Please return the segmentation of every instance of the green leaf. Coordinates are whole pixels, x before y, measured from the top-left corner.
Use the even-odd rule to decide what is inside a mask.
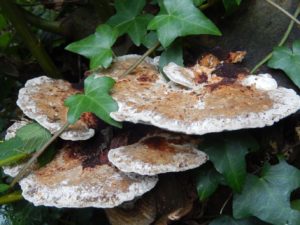
[[[203,3],[207,1],[208,0],[193,0],[193,3],[198,7],[203,4]]]
[[[155,46],[158,41],[157,33],[153,31],[149,32],[144,38],[142,44],[149,49]]]
[[[5,32],[1,34],[0,37],[0,49],[4,49],[7,48],[11,41],[11,33],[7,32]]]
[[[161,55],[160,57],[159,64],[160,68],[162,68],[169,63],[172,62],[177,63],[175,64],[183,66],[183,55],[182,46],[181,42],[177,41],[176,41],[167,48],[165,50]]]
[[[199,10],[195,7],[192,0],[162,0],[160,6],[160,10],[159,14],[152,19],[148,25],[148,29],[153,30],[157,30],[158,34],[158,38],[161,43],[165,48],[169,46],[177,37],[190,35],[197,34],[202,34],[221,35],[221,34],[217,27]]]
[[[223,0],[223,3],[225,8],[227,12],[231,12],[237,8],[240,4],[242,0]]]
[[[209,225],[266,225],[268,224],[261,221],[256,218],[253,217],[241,220],[237,220],[232,218],[228,216],[222,216],[218,218],[209,223]]]
[[[291,205],[292,209],[294,209],[300,211],[300,199],[298,199],[293,201],[292,200]]]
[[[221,179],[222,179],[222,175],[216,171],[214,167],[210,164],[206,164],[206,165],[200,167],[197,174],[197,188],[198,194],[200,201],[203,201],[209,198],[216,190],[218,186]]]
[[[112,61],[113,53],[111,49],[116,40],[118,35],[116,30],[112,28],[108,25],[104,24],[97,27],[96,32],[93,34],[81,40],[72,43],[68,45],[65,49],[72,52],[77,53],[91,60],[90,63],[90,68],[93,69],[97,68],[101,66],[105,68],[109,67]]]
[[[291,192],[300,186],[300,171],[296,168],[288,164],[284,161],[281,161],[280,163],[274,166],[270,166],[265,168],[263,176],[259,177],[249,174],[248,175],[242,194],[234,194],[233,207],[233,213],[235,218],[243,218],[251,216],[255,216],[264,221],[276,225],[300,225],[300,212],[291,208],[290,197]]]
[[[9,193],[5,195],[1,196],[0,197],[0,205],[6,204],[18,201],[23,199],[23,197],[20,191],[14,191],[16,192]]]
[[[268,61],[268,66],[275,69],[280,69],[284,71],[287,75],[294,83],[296,85],[300,88],[300,40],[298,40],[293,43],[293,45],[292,49],[290,49],[286,47],[276,47],[273,52],[272,54],[272,58]]]
[[[130,36],[135,45],[139,46],[142,42],[147,31],[147,26],[149,22],[153,16],[149,14],[141,15],[140,14],[145,6],[146,2],[145,0],[115,0],[115,6],[117,13],[109,19],[107,23],[117,28],[120,36],[126,33]]]
[[[255,140],[251,136],[244,134],[221,134],[221,135],[212,137],[207,139],[203,144],[198,148],[207,153],[210,159],[213,163],[217,171],[223,175],[227,183],[234,191],[239,192],[242,190],[245,181],[246,175],[246,166],[245,155],[249,152],[247,151],[257,145]]]
[[[0,15],[0,30],[1,30],[7,27],[7,21],[5,17],[1,14]]]
[[[38,124],[36,123],[32,123],[22,127],[16,132],[16,136],[0,144],[0,166],[7,165],[11,164],[29,156],[33,152],[41,148],[51,137],[50,132]]]
[[[0,193],[2,193],[8,190],[9,190],[10,186],[7,184],[0,183]]]
[[[109,94],[110,89],[112,88],[115,82],[112,78],[108,77],[96,77],[94,74],[85,79],[84,84],[84,94],[78,94],[71,96],[65,100],[65,106],[69,107],[68,114],[68,122],[72,124],[76,122],[84,112],[91,112],[109,124],[117,127],[121,127],[121,124],[110,117],[110,113],[118,110],[118,106],[116,102]]]

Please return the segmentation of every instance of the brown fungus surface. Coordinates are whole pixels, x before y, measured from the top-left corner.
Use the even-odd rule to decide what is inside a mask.
[[[119,205],[124,202],[133,200],[135,197],[140,196],[154,187],[158,179],[154,177],[141,176],[133,174],[126,174],[120,171],[116,168],[106,163],[98,163],[90,167],[83,167],[84,156],[80,154],[77,155],[73,152],[82,152],[82,145],[76,144],[67,144],[61,149],[53,160],[44,167],[34,171],[28,176],[20,181],[20,185],[22,189],[22,194],[26,200],[30,201],[35,205],[43,205],[47,206],[80,208],[85,207],[111,208]],[[96,157],[102,157],[99,155]]]
[[[69,82],[61,80],[56,80],[43,76],[41,76],[27,81],[24,88],[20,89],[17,104],[21,109],[25,115],[34,120],[35,120],[52,133],[57,132],[67,121],[67,113],[68,109],[64,105],[64,100],[68,97],[81,92],[73,87]],[[61,138],[67,140],[85,140],[91,138],[94,134],[94,128],[97,122],[92,114],[88,113],[83,115],[81,119],[73,125],[70,126],[66,131],[62,133]]]
[[[207,133],[218,132],[226,130],[235,130],[245,128],[263,127],[267,125],[271,125],[275,122],[297,111],[300,107],[300,97],[291,89],[278,87],[276,82],[269,74],[249,75],[242,71],[236,74],[226,74],[226,69],[221,76],[214,74],[215,67],[210,68],[199,64],[195,65],[192,69],[181,67],[173,63],[167,65],[164,69],[165,74],[171,79],[171,82],[166,81],[164,77],[159,72],[154,61],[147,59],[145,63],[150,65],[135,70],[124,78],[119,76],[129,65],[128,60],[131,62],[134,57],[138,60],[138,56],[123,56],[116,60],[111,68],[123,68],[122,71],[118,70],[113,77],[117,81],[112,91],[112,97],[118,102],[119,110],[110,114],[116,121],[128,121],[128,122],[149,124],[172,131],[200,135]],[[196,83],[195,80],[199,79],[199,74],[206,77],[205,82]],[[104,73],[99,72],[99,76],[108,75],[104,70]],[[217,63],[212,63],[212,65],[221,66]]]
[[[162,173],[175,172],[183,171],[195,168],[203,164],[208,160],[208,156],[203,152],[196,150],[197,140],[184,135],[179,135],[167,133],[150,134],[134,144],[120,147],[109,151],[108,156],[109,161],[122,171],[125,172],[131,172],[143,175],[154,175]]]

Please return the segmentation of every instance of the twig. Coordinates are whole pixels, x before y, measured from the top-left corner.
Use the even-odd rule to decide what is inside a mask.
[[[296,18],[297,17],[290,14],[290,13],[277,4],[275,3],[271,0],[264,0],[266,1],[270,4],[275,7],[282,12],[292,20],[298,24],[299,25],[300,25],[300,21]]]
[[[60,135],[64,132],[66,128],[68,128],[70,124],[69,123],[65,123],[61,129],[55,133],[47,143],[39,150],[33,154],[33,155],[21,170],[17,175],[12,181],[10,184],[11,189],[16,183],[17,183],[25,176],[27,172],[29,172],[28,170],[31,166],[36,160],[57,138]]]
[[[220,215],[223,214],[223,211],[229,201],[233,195],[233,193],[230,193],[230,194],[222,206],[219,213]]]
[[[290,34],[295,23],[295,22],[296,21],[292,20],[289,25],[286,31],[283,36],[278,45],[278,47],[281,47],[286,41],[289,35]],[[253,74],[264,64],[272,57],[272,52],[266,56],[256,65],[254,67],[251,71],[252,75]],[[298,17],[298,16],[300,13],[300,4],[299,4],[294,14],[294,17]]]
[[[22,11],[21,13],[19,9],[11,0],[0,0],[0,5],[2,9],[2,11],[7,17],[23,40],[28,49],[30,50],[32,54],[36,59],[42,68],[49,76],[57,78],[61,76],[59,71],[47,53],[43,46],[40,42],[34,35],[29,28],[22,15]]]
[[[127,75],[133,71],[144,59],[157,49],[160,45],[160,44],[158,41],[154,46],[146,51],[141,57],[121,75],[119,76],[122,77],[123,77]]]

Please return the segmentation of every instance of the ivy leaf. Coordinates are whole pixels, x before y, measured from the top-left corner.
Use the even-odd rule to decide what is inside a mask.
[[[205,0],[193,0],[193,3],[198,7],[204,3],[205,2],[207,1]]]
[[[237,8],[240,4],[242,0],[223,0],[223,3],[225,8],[227,12],[231,12]]]
[[[233,207],[233,213],[235,218],[243,218],[251,216],[255,216],[264,221],[276,225],[296,225],[300,224],[300,212],[291,208],[290,197],[291,192],[300,186],[300,171],[296,168],[287,164],[285,161],[281,161],[280,163],[274,166],[266,167],[262,176],[260,177],[248,174],[246,182],[242,194],[234,194]]]
[[[299,77],[300,71],[300,40],[298,40],[293,43],[293,45],[292,49],[290,49],[286,47],[276,47],[273,52],[272,54],[272,58],[268,61],[268,66],[275,69],[280,69],[284,71],[287,75],[294,83],[296,85],[300,88],[300,75]]]
[[[206,164],[206,165],[200,167],[197,174],[197,188],[198,194],[200,201],[203,201],[209,198],[216,190],[219,184],[221,179],[222,179],[222,175],[216,171],[214,167],[210,164]]]
[[[0,183],[0,193],[2,193],[8,190],[9,190],[10,186],[7,184]]]
[[[149,49],[155,46],[158,41],[157,33],[153,31],[149,32],[144,38],[142,44]]]
[[[50,132],[38,124],[36,123],[32,123],[22,127],[16,132],[16,136],[0,144],[0,166],[8,165],[27,157],[32,153],[41,148],[51,137]]]
[[[228,216],[222,216],[218,218],[209,223],[209,225],[267,225],[267,223],[261,221],[254,217],[249,218],[245,219],[239,220],[234,219]]]
[[[221,34],[217,27],[199,10],[195,7],[192,0],[162,0],[160,3],[160,10],[159,14],[152,19],[148,25],[148,29],[153,30],[157,30],[158,34],[158,38],[161,43],[165,48],[169,46],[177,37],[190,35],[197,34],[202,34],[221,35]]]
[[[130,36],[135,45],[139,46],[147,32],[147,26],[149,22],[153,16],[149,14],[141,15],[140,14],[145,6],[146,2],[145,0],[115,0],[115,6],[117,13],[109,19],[107,23],[117,28],[120,36],[126,33]]]
[[[233,134],[229,135],[227,134],[223,134],[217,137],[209,138],[198,148],[207,153],[210,159],[213,163],[217,171],[223,175],[227,183],[234,191],[238,192],[242,191],[246,176],[246,165],[245,156],[248,152],[248,149],[251,149],[257,146],[256,141],[252,137],[245,134]]]
[[[93,69],[97,68],[101,66],[105,68],[108,68],[112,62],[113,54],[111,47],[112,47],[116,40],[118,35],[116,30],[112,28],[108,25],[104,24],[97,27],[96,32],[93,34],[81,40],[72,43],[68,45],[65,49],[72,52],[79,54],[89,59],[90,59],[90,68]]]
[[[182,44],[180,41],[176,41],[173,43],[168,47],[165,50],[161,55],[160,57],[159,64],[160,68],[162,68],[170,62],[173,62],[179,65],[183,66],[183,57]]]
[[[92,75],[85,79],[84,84],[84,94],[78,94],[68,97],[65,101],[65,106],[69,107],[68,114],[68,122],[72,124],[76,122],[84,112],[91,112],[109,124],[117,127],[121,127],[121,124],[110,117],[110,113],[118,110],[118,106],[116,102],[109,94],[110,89],[112,88],[115,82],[112,78],[108,77],[99,77]]]

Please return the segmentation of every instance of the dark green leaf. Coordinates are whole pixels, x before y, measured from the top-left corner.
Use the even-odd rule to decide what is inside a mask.
[[[298,199],[293,201],[292,200],[291,205],[292,209],[294,209],[300,211],[300,199]]]
[[[115,6],[117,13],[109,19],[108,24],[112,25],[118,29],[120,35],[127,33],[131,38],[135,45],[139,46],[144,38],[146,34],[147,30],[147,26],[152,17],[150,14],[140,15],[146,3],[146,0],[115,0]]]
[[[216,137],[209,138],[198,148],[207,153],[210,159],[213,163],[218,172],[222,174],[228,184],[234,191],[239,192],[242,190],[246,176],[246,165],[245,156],[252,147],[256,145],[256,141],[251,137],[247,135],[239,134],[233,134],[229,135],[223,134]]]
[[[242,0],[223,0],[223,3],[225,8],[227,12],[231,12],[237,8],[240,4]]]
[[[7,184],[0,183],[0,193],[2,193],[8,190],[9,190],[10,186]]]
[[[197,188],[198,194],[200,201],[203,201],[209,198],[216,190],[222,177],[222,175],[217,172],[214,167],[210,164],[207,164],[203,166],[198,170],[197,177]]]
[[[194,4],[198,7],[203,4],[203,3],[207,1],[208,0],[193,0]]]
[[[175,64],[183,66],[183,56],[182,45],[180,41],[177,41],[175,42],[167,48],[165,50],[161,55],[160,57],[159,64],[160,68],[162,68],[169,63],[172,62],[177,63]]]
[[[283,70],[292,81],[300,88],[300,75],[299,77],[300,71],[300,40],[298,40],[294,42],[292,50],[286,47],[279,47],[275,48],[272,54],[272,57],[268,63],[268,66],[275,69],[279,69]]]
[[[11,33],[7,32],[5,32],[1,34],[0,37],[0,49],[4,49],[7,48],[11,40]]]
[[[239,220],[234,219],[228,216],[222,216],[218,218],[209,223],[209,225],[267,225],[267,223],[261,221],[253,217],[245,219]]]
[[[40,167],[42,167],[49,163],[54,157],[57,151],[56,150],[54,147],[55,146],[50,146],[40,157],[39,155],[38,162]]]
[[[280,163],[274,166],[270,166],[265,168],[263,176],[259,177],[249,174],[248,175],[242,194],[234,194],[233,207],[234,218],[243,218],[251,216],[255,216],[264,221],[276,225],[300,225],[300,212],[291,208],[290,197],[291,192],[300,186],[300,171],[296,168],[287,164],[285,161],[281,161]]]
[[[4,29],[5,27],[6,29],[7,24],[7,20],[5,18],[1,13],[0,16],[0,30]]]
[[[112,61],[113,53],[111,49],[112,46],[115,42],[117,38],[117,30],[113,29],[108,25],[101,25],[97,28],[95,33],[79,41],[69,44],[66,48],[66,50],[82,55],[91,60],[90,65],[90,69],[94,69],[101,66],[105,68],[109,67]]]
[[[29,156],[33,152],[41,148],[51,137],[50,132],[38,124],[36,123],[31,123],[20,128],[17,132],[15,137],[8,140],[0,144],[0,166],[7,165],[11,164]]]
[[[118,110],[118,106],[116,102],[109,94],[110,89],[112,88],[115,82],[112,78],[108,77],[96,77],[94,74],[85,79],[84,84],[84,94],[78,94],[71,96],[65,100],[65,106],[69,107],[68,114],[68,122],[72,124],[76,122],[84,112],[91,112],[93,113],[107,123],[117,127],[121,127],[121,124],[110,117],[110,113]]]
[[[58,220],[61,215],[58,214],[59,210],[55,208],[45,207],[36,207],[29,203],[25,201],[21,201],[14,204],[7,205],[0,207],[0,225],[52,225],[65,224]],[[69,224],[75,224],[74,222]],[[20,195],[22,193],[17,193]]]
[[[217,27],[199,10],[195,7],[192,0],[162,0],[160,6],[160,10],[159,14],[152,19],[147,27],[152,30],[157,30],[158,34],[158,38],[161,43],[164,47],[168,47],[177,37],[190,35],[197,34],[204,34],[221,35],[221,34]]]

